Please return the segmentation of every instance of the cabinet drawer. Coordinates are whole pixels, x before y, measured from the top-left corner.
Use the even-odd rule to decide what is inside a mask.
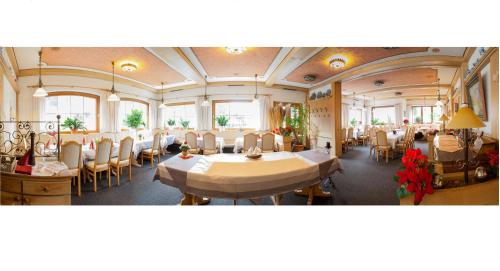
[[[40,196],[24,195],[23,198],[23,204],[26,205],[70,205],[71,203],[71,196]]]
[[[71,194],[71,183],[66,181],[62,182],[44,182],[28,181],[24,181],[23,184],[23,194],[31,195],[52,196],[62,196]]]
[[[22,190],[21,187],[21,180],[15,180],[4,178],[1,181],[1,186],[0,190],[5,192],[18,193],[20,194]]]
[[[5,192],[1,191],[3,192],[0,192],[0,204],[3,205],[21,205],[22,203],[22,197],[20,194]]]

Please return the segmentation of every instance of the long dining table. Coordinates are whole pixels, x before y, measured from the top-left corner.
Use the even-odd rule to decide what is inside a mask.
[[[261,159],[251,159],[242,154],[218,154],[206,156],[200,155],[194,155],[188,159],[184,159],[177,155],[159,164],[154,175],[153,181],[158,180],[163,184],[178,188],[185,195],[180,204],[187,205],[197,204],[197,199],[205,197],[211,198],[242,199],[253,199],[271,196],[276,204],[280,204],[278,195],[294,191],[301,193],[308,197],[307,203],[311,204],[314,197],[319,196],[330,196],[330,194],[321,190],[320,182],[338,171],[342,171],[340,160],[335,156],[319,150],[311,150],[300,152],[283,152],[263,153]]]

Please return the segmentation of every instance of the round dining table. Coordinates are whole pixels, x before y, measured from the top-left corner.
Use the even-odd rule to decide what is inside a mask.
[[[197,199],[205,197],[211,198],[242,199],[253,199],[271,196],[275,204],[279,203],[279,195],[290,192],[295,191],[309,197],[306,203],[311,204],[314,197],[332,196],[330,194],[321,190],[320,182],[338,171],[342,171],[340,160],[335,156],[319,150],[311,150],[300,152],[281,152],[263,153],[261,159],[251,159],[242,154],[217,154],[205,156],[201,155],[193,155],[188,160],[177,155],[159,164],[156,170],[153,181],[158,180],[164,184],[178,188],[185,195],[180,204],[186,205],[197,204]]]

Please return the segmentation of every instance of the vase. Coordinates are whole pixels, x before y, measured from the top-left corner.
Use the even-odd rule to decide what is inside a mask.
[[[187,150],[183,150],[182,152],[182,156],[186,157],[187,155],[188,157],[188,151]]]
[[[73,134],[77,134],[78,130],[79,129],[71,129],[70,133]]]
[[[219,129],[220,133],[221,132],[225,131],[225,127],[224,126],[220,126]]]
[[[292,150],[291,141],[292,143],[292,137],[290,136],[283,136],[284,151],[288,151],[291,152]]]

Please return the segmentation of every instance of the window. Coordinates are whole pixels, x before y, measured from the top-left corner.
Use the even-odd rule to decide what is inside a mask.
[[[168,127],[168,120],[175,119],[175,123],[174,127],[181,127],[181,120],[189,121],[189,127],[196,129],[197,123],[196,112],[194,103],[177,103],[175,104],[167,104],[167,108],[163,110],[164,121],[164,125]]]
[[[395,120],[395,107],[393,106],[390,106],[386,107],[373,107],[372,110],[372,123],[373,125],[382,124],[394,124]]]
[[[439,122],[439,119],[442,114],[442,108],[438,106],[413,106],[412,109],[412,117],[413,123],[420,124],[427,124],[432,123]]]
[[[349,125],[353,126],[354,127],[358,127],[362,125],[363,121],[363,117],[362,110],[360,109],[349,109],[349,120],[348,118]],[[356,122],[354,124],[354,126],[352,122]]]
[[[42,118],[47,121],[57,121],[56,115],[61,115],[61,124],[67,117],[76,118],[82,121],[89,132],[94,132],[99,131],[99,96],[80,92],[51,92],[45,100],[45,113]],[[63,132],[69,130],[61,128]]]
[[[148,103],[141,100],[126,98],[121,98],[120,102],[119,115],[119,120],[118,120],[121,127],[127,127],[124,123],[125,120],[132,110],[137,109],[143,112],[143,120],[145,124],[145,127],[149,127],[149,105]]]
[[[219,127],[216,121],[217,117],[222,115],[227,116],[229,120],[227,128],[234,128],[243,129],[250,128],[254,129],[258,126],[259,118],[258,120],[259,112],[258,103],[250,102],[252,101],[213,101],[213,125],[212,125],[214,129]]]

